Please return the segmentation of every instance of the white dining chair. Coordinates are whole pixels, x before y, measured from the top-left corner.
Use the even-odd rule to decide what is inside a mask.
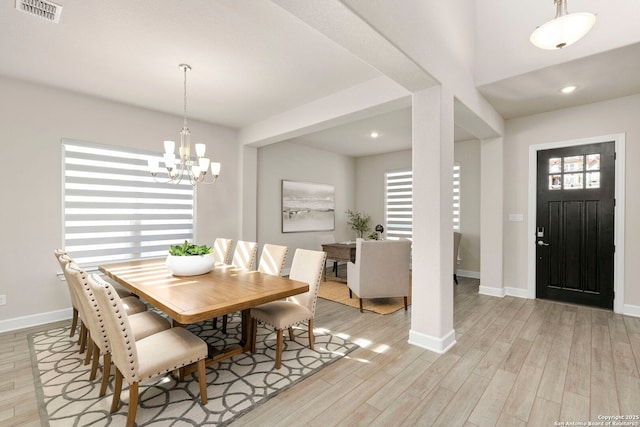
[[[252,270],[257,252],[258,246],[256,242],[251,242],[239,240],[236,245],[232,261],[232,265],[237,268],[247,270]]]
[[[105,318],[106,331],[111,346],[113,362],[116,368],[116,379],[110,413],[115,412],[119,407],[123,377],[129,385],[129,406],[126,427],[134,426],[138,407],[139,391],[139,382],[151,378],[197,363],[201,402],[204,406],[208,402],[205,364],[208,348],[206,342],[184,328],[176,327],[157,332],[142,339],[136,339],[129,317],[126,313],[119,297],[110,284],[105,282],[95,288],[96,301]]]
[[[96,378],[100,356],[103,356],[103,376],[99,395],[103,396],[106,392],[110,375],[111,360],[110,355],[110,346],[105,327],[104,320],[95,300],[94,291],[96,281],[105,283],[96,276],[92,277],[79,267],[73,261],[66,265],[66,273],[77,296],[88,329],[87,340],[88,349],[87,353],[93,360],[89,378],[92,382]],[[134,337],[140,339],[162,330],[169,329],[171,326],[168,320],[156,313],[149,311],[141,311],[130,316]],[[87,365],[88,360],[84,360]]]
[[[258,272],[279,276],[282,275],[288,251],[288,247],[279,245],[269,244],[264,244],[262,250],[258,266]]]
[[[229,264],[231,259],[233,240],[224,238],[216,238],[212,249],[214,257],[216,263],[223,264]]]
[[[290,297],[285,300],[266,303],[250,309],[250,315],[252,319],[252,353],[256,351],[257,326],[259,321],[276,329],[276,357],[275,368],[280,369],[282,363],[283,341],[283,329],[289,329],[289,339],[294,341],[293,326],[303,322],[308,322],[309,348],[314,349],[313,323],[315,312],[319,285],[326,258],[326,253],[322,251],[314,251],[299,248],[295,252],[289,277],[291,279],[307,283],[310,287],[308,292]]]
[[[236,245],[232,261],[232,266],[239,269],[246,270],[251,270],[254,264],[258,246],[256,242],[251,242],[239,240]],[[226,333],[227,331],[228,316],[226,313],[223,317],[222,333]],[[217,327],[217,318],[212,320],[214,329]]]

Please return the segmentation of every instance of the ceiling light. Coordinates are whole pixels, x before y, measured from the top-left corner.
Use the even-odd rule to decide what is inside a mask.
[[[561,88],[561,92],[564,94],[569,94],[573,92],[577,89],[577,86],[573,85],[572,85]]]
[[[542,49],[560,49],[576,42],[588,33],[593,26],[596,20],[596,15],[589,13],[576,13],[568,14],[567,9],[567,0],[554,0],[556,7],[556,14],[554,19],[536,28],[530,37],[530,41],[536,46]]]
[[[191,154],[190,131],[187,125],[187,103],[186,80],[187,71],[192,69],[188,64],[180,64],[179,66],[184,72],[184,116],[183,127],[180,133],[179,159],[176,159],[175,152],[175,141],[164,141],[164,161],[169,181],[176,184],[181,182],[185,174],[187,174],[190,182],[194,187],[198,183],[203,183],[210,184],[216,181],[219,176],[221,164],[217,162],[210,162],[209,158],[204,157],[206,150],[205,144],[195,144],[196,159],[192,158]],[[149,170],[155,179],[158,173],[159,167],[159,163],[157,159],[149,159],[148,164]],[[205,179],[210,166],[213,179],[205,182]]]
[[[373,131],[373,132],[370,133],[370,137],[374,139],[378,138],[379,136],[378,132]]]

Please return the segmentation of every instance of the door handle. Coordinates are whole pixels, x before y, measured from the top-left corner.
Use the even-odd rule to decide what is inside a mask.
[[[540,240],[536,243],[540,246],[549,246],[549,244],[544,242],[541,240]]]

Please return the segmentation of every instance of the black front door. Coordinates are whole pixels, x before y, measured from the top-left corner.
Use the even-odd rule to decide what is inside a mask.
[[[537,261],[536,282],[536,297],[602,307],[613,309],[614,240],[615,150],[614,142],[601,143],[539,151],[537,165],[537,203],[536,254]]]

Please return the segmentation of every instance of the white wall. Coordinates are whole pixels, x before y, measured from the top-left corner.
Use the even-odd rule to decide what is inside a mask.
[[[4,202],[0,213],[0,222],[2,241],[0,248],[0,295],[7,295],[7,304],[0,307],[0,330],[10,328],[17,323],[23,325],[46,319],[44,313],[56,312],[52,317],[72,314],[66,284],[56,277],[59,266],[53,255],[53,250],[62,246],[62,165],[61,138],[68,138],[91,142],[161,151],[163,139],[178,138],[182,122],[181,118],[73,93],[0,78],[0,157],[4,159],[2,166],[4,180],[0,188],[0,199]],[[202,243],[211,242],[218,235],[234,236],[238,228],[237,201],[239,193],[237,135],[235,130],[194,121],[190,126],[195,141],[208,143],[208,154],[222,163],[221,177],[217,183],[197,189],[197,240]],[[21,316],[35,316],[18,320]]]
[[[282,142],[258,148],[258,201],[257,205],[258,231],[258,240],[260,244],[269,243],[289,246],[289,253],[285,268],[290,266],[296,248],[303,248],[317,250],[317,236],[332,233],[338,242],[355,238],[354,233],[346,223],[346,209],[354,209],[355,171],[355,163],[353,158],[288,142]],[[327,184],[333,185],[335,189],[335,230],[329,231],[282,233],[281,223],[282,219],[281,208],[281,183],[282,179],[297,181]]]
[[[633,269],[640,249],[640,209],[640,170],[637,166],[640,157],[640,94],[612,100],[515,119],[507,121],[504,148],[505,169],[504,174],[504,217],[508,213],[525,213],[525,222],[505,222],[504,235],[504,278],[505,286],[527,289],[527,243],[528,164],[528,145],[562,141],[620,133],[626,133],[626,174],[625,249],[625,304],[640,307],[640,288]]]
[[[469,273],[473,276],[480,271],[480,199],[481,173],[481,150],[480,141],[475,140],[456,142],[454,146],[454,161],[460,163],[461,171],[461,180],[460,184],[461,194],[461,226],[460,231],[462,235],[459,252],[461,259],[458,269],[461,276]]]

